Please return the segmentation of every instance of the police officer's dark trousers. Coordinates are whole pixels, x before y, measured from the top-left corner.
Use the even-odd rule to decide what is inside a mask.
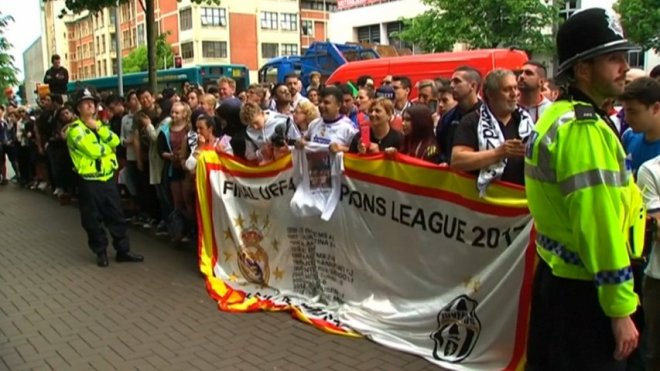
[[[529,334],[526,371],[624,371],[627,363],[614,360],[615,341],[610,320],[601,309],[598,299],[596,285],[592,282],[566,279],[553,276],[550,267],[540,258],[534,281]]]
[[[106,181],[79,180],[80,196],[80,203],[81,223],[88,236],[88,244],[91,250],[97,254],[105,251],[108,245],[108,241],[104,226],[108,229],[113,240],[113,246],[118,253],[128,252],[130,250],[129,241],[127,234],[127,224],[121,206],[120,196],[113,178]]]

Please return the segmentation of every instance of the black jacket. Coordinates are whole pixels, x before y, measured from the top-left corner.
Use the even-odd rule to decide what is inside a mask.
[[[47,70],[44,79],[44,83],[48,83],[51,94],[58,94],[63,95],[67,93],[67,85],[69,81],[69,75],[67,69],[61,66],[58,68],[52,67]]]

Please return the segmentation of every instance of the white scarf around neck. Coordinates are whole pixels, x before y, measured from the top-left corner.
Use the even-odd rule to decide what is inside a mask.
[[[479,109],[478,136],[479,151],[491,150],[499,147],[505,143],[504,135],[496,118],[485,102]],[[484,197],[487,188],[493,180],[500,180],[508,161],[505,157],[502,161],[481,169],[477,181],[477,186],[480,197]],[[534,122],[531,116],[522,107],[517,107],[513,115],[517,114],[520,118],[518,129],[519,138],[523,140],[531,134],[534,126]]]

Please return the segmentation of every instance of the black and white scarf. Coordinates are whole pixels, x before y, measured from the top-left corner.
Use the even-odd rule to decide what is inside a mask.
[[[504,136],[497,119],[488,107],[484,102],[479,109],[478,135],[479,151],[495,149],[504,144],[505,141]],[[507,164],[507,160],[505,157],[503,160],[480,170],[477,182],[477,187],[479,191],[480,197],[484,196],[487,188],[493,180],[500,179]],[[531,134],[534,126],[534,122],[531,116],[522,107],[517,107],[513,115],[517,114],[520,118],[518,130],[519,137],[523,140]]]

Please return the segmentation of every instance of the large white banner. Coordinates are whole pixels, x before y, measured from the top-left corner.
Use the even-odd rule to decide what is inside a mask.
[[[332,332],[364,335],[381,344],[423,357],[445,368],[460,370],[487,370],[516,369],[523,358],[529,300],[529,284],[534,254],[528,250],[532,221],[525,207],[516,202],[523,198],[522,191],[502,186],[494,192],[510,201],[505,205],[491,203],[477,198],[473,179],[442,169],[407,161],[402,157],[398,160],[345,158],[346,170],[341,179],[339,204],[328,222],[316,217],[299,218],[292,213],[290,203],[296,187],[290,162],[282,161],[262,169],[249,168],[228,157],[219,158],[213,154],[205,157],[204,169],[198,176],[202,238],[200,249],[201,269],[209,276],[208,289],[224,310],[292,310],[297,317]]]

